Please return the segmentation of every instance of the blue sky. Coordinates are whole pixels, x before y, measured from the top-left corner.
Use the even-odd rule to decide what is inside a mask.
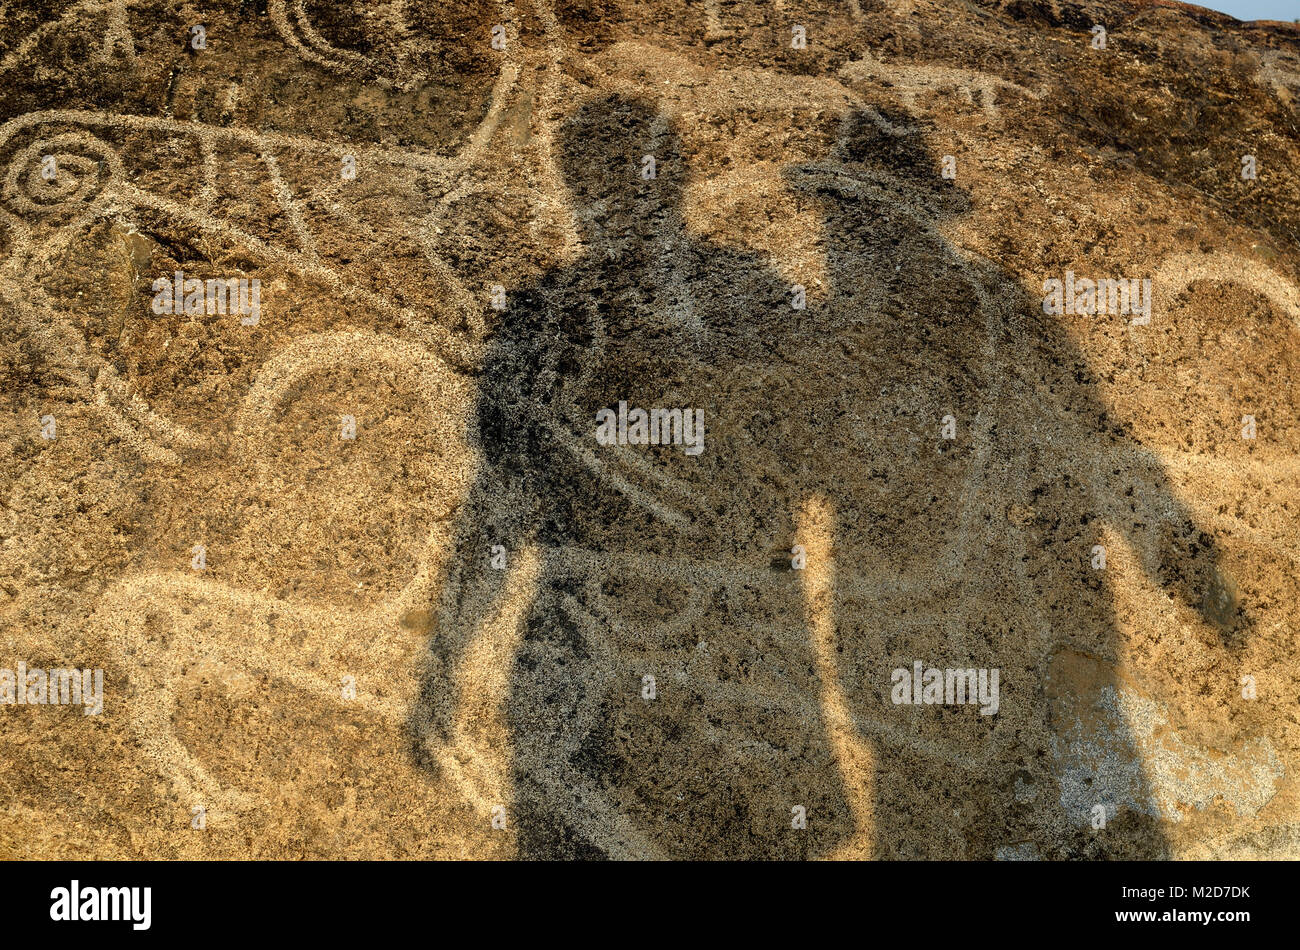
[[[1240,20],[1271,20],[1292,21],[1300,18],[1300,0],[1187,0],[1204,7],[1226,13]]]

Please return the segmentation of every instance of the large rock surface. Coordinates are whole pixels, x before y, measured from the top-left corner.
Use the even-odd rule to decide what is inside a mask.
[[[27,703],[0,708],[0,855],[7,857],[600,857],[1174,858],[1300,856],[1300,571],[1300,27],[1235,20],[1181,3],[1032,0],[274,2],[211,3],[201,25],[175,3],[5,3],[0,29],[0,667],[103,669],[103,713]],[[605,445],[596,420],[619,407],[700,412],[702,443]],[[257,279],[257,313],[155,312],[156,279]],[[998,678],[983,703],[896,703],[917,665]],[[1083,280],[1133,280],[1146,306],[1090,308]],[[1051,280],[1073,283],[1078,299],[1051,307]]]

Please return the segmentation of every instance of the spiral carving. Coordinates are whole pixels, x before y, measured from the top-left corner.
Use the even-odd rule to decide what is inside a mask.
[[[12,157],[5,171],[3,195],[6,203],[22,215],[37,215],[86,208],[98,200],[112,181],[121,177],[121,163],[117,152],[100,140],[83,132],[67,132],[40,139],[23,148]]]

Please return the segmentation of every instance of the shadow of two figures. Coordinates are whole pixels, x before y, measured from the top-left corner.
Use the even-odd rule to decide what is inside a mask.
[[[1148,577],[1227,632],[1237,623],[1235,596],[1216,568],[1216,548],[1179,501],[1158,460],[1137,446],[1098,395],[1087,363],[1061,324],[1001,268],[949,244],[938,228],[970,207],[918,135],[871,111],[849,118],[827,161],[788,168],[787,182],[800,208],[817,210],[825,265],[798,308],[797,287],[762,257],[695,238],[683,223],[683,149],[642,102],[619,96],[595,98],[572,114],[556,143],[585,253],[510,296],[481,371],[477,431],[484,466],[462,512],[414,728],[420,748],[450,741],[459,664],[510,588],[512,571],[490,565],[491,549],[543,552],[519,631],[499,661],[510,668],[503,710],[510,773],[506,807],[521,857],[798,857],[833,855],[988,858],[1009,845],[1044,856],[1157,856],[1166,852],[1152,798],[1121,716],[1104,719],[1120,688],[1108,662],[1118,653],[1111,590],[1092,560],[1107,531],[1132,548]],[[625,408],[702,410],[706,450],[694,456],[676,444],[608,444],[596,438],[598,412]],[[1001,695],[995,716],[968,704],[895,704],[893,672],[924,668],[998,670]],[[1061,718],[1104,718],[1103,755],[1126,763],[1118,771],[1068,760]],[[1098,806],[1111,824],[1105,837],[1091,828]],[[642,177],[643,155],[655,155],[657,177]]]

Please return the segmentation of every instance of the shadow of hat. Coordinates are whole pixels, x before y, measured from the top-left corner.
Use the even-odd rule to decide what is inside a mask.
[[[969,195],[952,180],[941,177],[942,157],[931,153],[919,126],[897,123],[874,108],[856,111],[845,117],[839,136],[826,159],[792,165],[783,170],[783,177],[794,190],[838,201],[863,202],[894,201],[937,218],[966,214],[971,206]]]

